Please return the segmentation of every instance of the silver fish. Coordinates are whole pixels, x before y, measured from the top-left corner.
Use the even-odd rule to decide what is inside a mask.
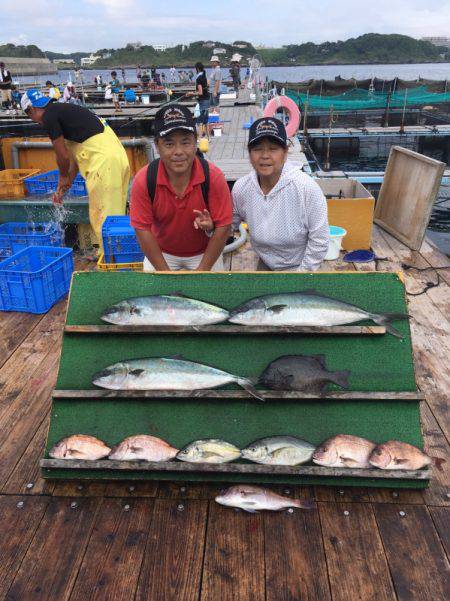
[[[111,450],[104,442],[90,435],[77,434],[62,439],[52,447],[49,452],[49,456],[56,459],[77,460],[98,460],[107,456]]]
[[[254,442],[242,450],[242,457],[246,459],[260,464],[293,466],[302,464],[311,460],[315,447],[309,443],[299,438],[291,436],[274,436],[261,439]]]
[[[131,461],[141,460],[154,462],[167,461],[175,458],[178,450],[170,445],[165,441],[159,438],[148,435],[134,435],[126,438],[112,449],[109,455],[108,459],[112,460]]]
[[[248,391],[251,395],[260,400],[264,400],[250,380],[203,364],[177,358],[149,358],[125,361],[111,365],[94,375],[93,384],[100,387],[115,390],[185,390],[192,391],[202,389],[216,388],[231,383],[235,383]]]
[[[191,443],[181,450],[177,455],[177,459],[187,462],[198,463],[225,463],[236,460],[241,456],[241,452],[235,445],[219,439],[207,439],[203,440],[198,440]]]
[[[409,318],[405,313],[386,313],[382,314],[372,313],[356,306],[342,301],[317,294],[313,289],[300,292],[272,294],[252,299],[235,308],[230,314],[229,322],[244,325],[293,326],[331,326],[355,323],[362,320],[371,319],[376,323],[385,326],[387,331],[402,339],[402,334],[390,325],[390,321]]]
[[[307,509],[312,509],[314,505],[311,501],[302,501],[285,497],[267,489],[251,485],[243,484],[233,486],[224,491],[215,498],[216,502],[224,506],[240,508],[250,513],[254,513],[260,510],[266,510],[279,511],[291,507]]]
[[[351,435],[340,434],[326,440],[314,451],[313,458],[313,462],[319,465],[324,466],[355,468],[370,468],[369,458],[376,444],[366,439]]]
[[[259,380],[262,385],[275,390],[296,390],[320,394],[324,393],[326,387],[328,382],[332,382],[344,388],[348,388],[348,377],[351,372],[347,370],[332,372],[326,369],[325,355],[313,355],[309,356],[299,355],[285,355],[273,361],[269,364],[261,375]]]
[[[171,325],[176,326],[205,325],[218,323],[226,321],[229,315],[228,311],[214,305],[198,300],[174,294],[175,295],[156,295],[126,299],[107,308],[101,316],[102,320],[112,324],[121,325]]]
[[[369,459],[370,465],[381,469],[396,470],[417,470],[429,465],[434,464],[440,471],[444,471],[441,466],[446,460],[442,458],[434,457],[429,456],[419,449],[408,443],[394,440],[391,440],[375,447]]]

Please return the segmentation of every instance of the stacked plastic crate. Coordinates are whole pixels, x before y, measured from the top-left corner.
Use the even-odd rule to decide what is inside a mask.
[[[100,257],[98,263],[99,270],[142,270],[144,255],[137,240],[134,230],[131,226],[129,216],[108,216],[103,223],[102,234],[104,253]]]

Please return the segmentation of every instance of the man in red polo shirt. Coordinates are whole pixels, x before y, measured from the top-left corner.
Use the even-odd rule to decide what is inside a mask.
[[[210,270],[217,271],[223,270],[222,252],[230,232],[232,220],[232,205],[230,192],[222,172],[214,165],[196,156],[197,144],[195,123],[188,107],[174,104],[162,108],[156,113],[154,125],[155,141],[160,157],[159,163],[153,163],[142,168],[135,176],[131,193],[130,217],[140,245],[145,255],[144,271],[179,270],[186,269],[204,271]]]

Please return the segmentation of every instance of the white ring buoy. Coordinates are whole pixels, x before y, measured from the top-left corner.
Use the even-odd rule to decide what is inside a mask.
[[[299,128],[301,114],[299,109],[293,100],[286,96],[276,96],[268,102],[264,110],[264,117],[275,117],[278,110],[282,108],[288,112],[289,118],[289,122],[286,127],[286,133],[289,138],[294,136],[297,132]]]

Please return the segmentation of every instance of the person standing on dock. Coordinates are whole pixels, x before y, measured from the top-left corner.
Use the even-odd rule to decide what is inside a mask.
[[[318,269],[328,250],[329,240],[329,230],[326,199],[317,183],[297,166],[287,162],[288,154],[288,142],[285,128],[282,122],[275,118],[262,118],[255,121],[250,128],[248,146],[249,156],[253,169],[251,173],[237,180],[233,188],[233,225],[236,230],[240,222],[247,222],[249,229],[252,247],[259,257],[257,271],[314,271]]]
[[[119,100],[120,87],[120,83],[116,71],[112,71],[111,74],[112,79],[110,82],[111,90],[112,94],[112,98],[116,112],[122,112]]]
[[[220,88],[222,80],[222,75],[220,66],[220,62],[218,56],[213,55],[210,61],[212,65],[213,70],[210,78],[211,94],[211,105],[213,108],[219,106],[220,94]]]
[[[11,93],[12,85],[12,80],[10,71],[6,69],[4,62],[0,62],[0,89],[1,105],[3,109],[9,111],[12,101],[12,91]]]
[[[56,103],[36,89],[30,89],[21,98],[21,109],[34,121],[42,125],[53,145],[59,170],[59,181],[53,200],[54,204],[61,204],[63,196],[70,188],[78,172],[85,178],[89,199],[89,216],[91,225],[97,237],[100,250],[102,250],[102,223],[108,215],[124,215],[130,176],[130,168],[126,152],[114,131],[92,112],[84,107],[68,103]]]
[[[200,62],[195,63],[196,74],[196,78],[195,82],[196,90],[195,92],[188,92],[186,96],[197,95],[200,114],[197,120],[197,125],[199,128],[199,132],[202,137],[207,136],[209,140],[208,123],[209,116],[210,96],[208,89],[208,85],[204,65]]]
[[[134,178],[131,194],[130,217],[142,250],[145,254],[144,271],[188,270],[209,271],[220,271],[224,270],[222,253],[229,234],[232,220],[232,204],[229,190],[223,174],[217,167],[197,155],[197,139],[194,119],[186,106],[174,104],[163,107],[156,113],[154,122],[155,142],[160,158],[141,169]]]

